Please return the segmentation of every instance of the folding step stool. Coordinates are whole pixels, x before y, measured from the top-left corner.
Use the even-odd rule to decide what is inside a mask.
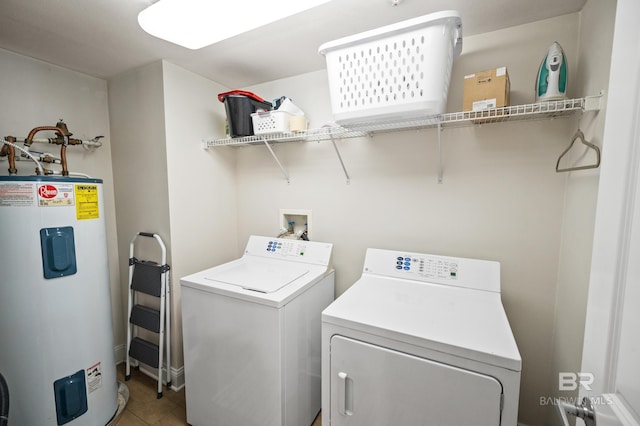
[[[167,387],[171,387],[170,354],[170,297],[169,274],[170,267],[166,263],[166,248],[160,236],[154,233],[138,232],[130,242],[128,316],[126,369],[125,380],[130,380],[130,357],[158,370],[157,399],[162,398],[162,376],[164,344],[166,340],[166,381]],[[136,239],[140,236],[154,238],[161,247],[161,264],[151,261],[139,260],[134,257],[134,247]],[[159,309],[142,305],[137,302],[137,292],[160,298]],[[137,337],[138,328],[143,328],[158,334],[158,344]]]

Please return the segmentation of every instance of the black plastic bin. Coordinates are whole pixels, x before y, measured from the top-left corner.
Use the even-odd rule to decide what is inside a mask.
[[[226,112],[229,129],[229,133],[232,138],[254,135],[251,114],[259,110],[263,110],[267,111],[272,109],[271,103],[265,101],[261,101],[253,97],[241,94],[232,94],[221,95],[221,101],[224,103]]]

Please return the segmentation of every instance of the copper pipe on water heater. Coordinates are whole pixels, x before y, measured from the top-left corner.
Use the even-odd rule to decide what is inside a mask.
[[[62,175],[64,176],[68,176],[69,174],[67,163],[66,154],[67,145],[63,144],[61,147],[60,155],[62,168]]]
[[[60,154],[62,169],[62,176],[68,176],[69,174],[66,154],[66,150],[69,138],[72,134],[69,131],[65,123],[61,120],[54,126],[40,126],[31,130],[25,140],[25,145],[29,146],[31,145],[36,134],[41,131],[53,131],[57,134],[56,143],[61,143],[61,149]]]
[[[36,134],[42,131],[54,131],[59,136],[66,136],[59,127],[51,126],[38,126],[40,127],[33,128],[25,139],[25,145],[30,146],[33,142],[33,140]]]
[[[60,129],[59,133],[63,139],[63,143],[61,147],[60,155],[61,159],[62,173],[63,176],[69,176],[68,166],[67,162],[66,153],[67,146],[71,138],[72,134],[68,129],[66,124],[60,119],[56,124],[56,128]]]
[[[15,159],[15,149],[12,145],[4,144],[0,150],[0,156],[8,156],[9,166],[8,170],[10,175],[14,175],[17,174],[17,171]],[[5,139],[7,142],[14,143],[16,142],[16,138],[12,136],[6,136]]]

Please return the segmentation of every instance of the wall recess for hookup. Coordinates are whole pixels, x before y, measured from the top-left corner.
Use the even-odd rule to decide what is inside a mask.
[[[312,211],[304,209],[280,209],[280,221],[279,226],[282,232],[281,238],[302,239],[307,238],[305,239],[312,240]]]

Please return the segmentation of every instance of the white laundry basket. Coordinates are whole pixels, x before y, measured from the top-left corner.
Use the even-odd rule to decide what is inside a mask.
[[[255,135],[260,135],[290,132],[290,119],[294,115],[286,111],[275,111],[269,111],[253,113],[251,115],[254,132]]]
[[[459,13],[455,11],[442,11],[322,44],[318,51],[326,57],[332,109],[335,121],[343,126],[356,125],[380,120],[417,119],[440,114],[445,110],[453,60],[460,54],[462,47],[462,25]]]

